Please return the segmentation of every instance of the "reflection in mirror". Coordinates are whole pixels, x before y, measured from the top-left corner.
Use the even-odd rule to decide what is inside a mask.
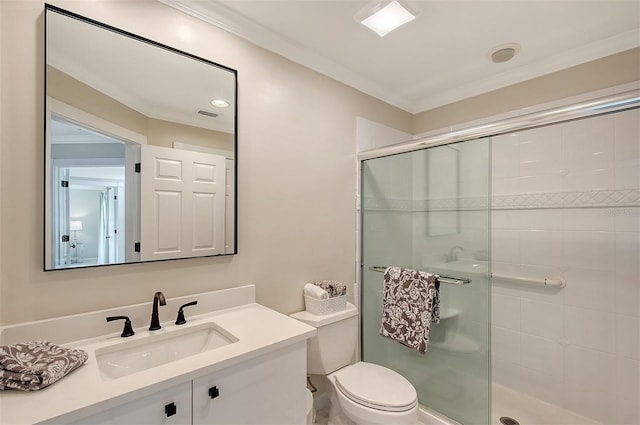
[[[45,270],[230,254],[236,253],[236,199],[235,192],[237,135],[236,71],[46,4],[45,212]]]

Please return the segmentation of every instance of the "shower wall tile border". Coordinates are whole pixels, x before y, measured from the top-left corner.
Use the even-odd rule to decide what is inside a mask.
[[[492,209],[546,208],[604,207],[619,207],[640,206],[640,189],[624,189],[622,190],[600,190],[565,192],[539,193],[508,195],[492,196]]]
[[[417,201],[387,198],[380,198],[362,197],[362,209],[369,211],[385,211],[408,212],[414,212],[415,210],[414,203]]]
[[[491,210],[528,209],[570,208],[593,208],[640,207],[640,189],[622,189],[620,190],[600,190],[565,192],[535,193],[508,195],[496,195],[491,198]],[[437,211],[465,211],[484,210],[488,209],[489,197],[470,197],[430,200],[412,200],[371,198],[362,199],[364,211],[422,212]]]

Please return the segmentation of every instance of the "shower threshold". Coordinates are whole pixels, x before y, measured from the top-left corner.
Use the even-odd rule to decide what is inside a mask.
[[[600,423],[590,418],[575,413],[539,399],[518,392],[499,384],[492,383],[492,425],[515,425],[519,423],[526,425],[534,424],[557,425],[601,425]],[[517,422],[508,422],[508,419],[514,420]],[[507,418],[507,422],[502,421],[503,418]]]

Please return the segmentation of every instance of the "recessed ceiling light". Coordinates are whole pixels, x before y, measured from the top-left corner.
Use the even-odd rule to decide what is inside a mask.
[[[381,3],[369,9],[367,14],[362,18],[356,18],[359,22],[372,30],[382,37],[397,28],[415,19],[416,15],[410,11],[396,0],[386,3]]]
[[[211,101],[211,103],[212,105],[217,107],[224,108],[229,107],[229,103],[227,101],[220,99],[215,99]]]

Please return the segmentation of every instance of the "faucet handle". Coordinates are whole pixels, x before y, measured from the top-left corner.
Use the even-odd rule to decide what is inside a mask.
[[[190,306],[196,305],[198,301],[193,301],[183,305],[179,307],[177,318],[175,322],[176,325],[181,325],[186,323],[186,320],[184,315],[183,308]]]
[[[131,320],[126,316],[110,316],[106,318],[106,321],[109,322],[116,320],[125,320],[125,322],[121,337],[128,337],[134,335],[134,333]]]

